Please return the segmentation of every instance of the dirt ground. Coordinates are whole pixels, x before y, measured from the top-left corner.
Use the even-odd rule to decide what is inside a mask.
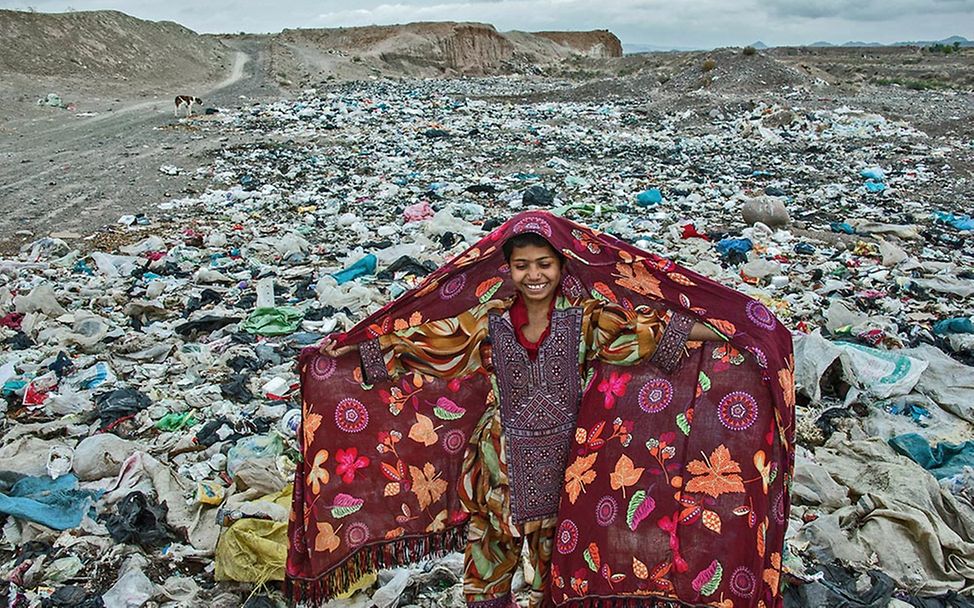
[[[0,117],[0,237],[7,251],[45,234],[64,233],[75,240],[126,214],[140,214],[155,208],[160,202],[198,192],[191,174],[167,175],[158,169],[165,164],[193,172],[201,159],[224,146],[245,142],[245,134],[221,141],[203,139],[184,119],[173,117],[173,94],[185,93],[202,97],[206,108],[234,108],[281,94],[266,78],[266,52],[259,44],[243,40],[233,43],[237,47],[232,68],[221,82],[202,83],[148,96],[97,96],[71,97],[66,90],[60,94],[77,105],[75,112],[27,103]]]

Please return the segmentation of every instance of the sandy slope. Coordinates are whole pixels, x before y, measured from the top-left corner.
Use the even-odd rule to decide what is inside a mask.
[[[0,139],[0,223],[0,239],[19,242],[33,237],[16,232],[28,230],[37,235],[60,231],[71,231],[84,234],[125,214],[134,214],[154,208],[159,203],[192,187],[189,176],[165,176],[157,169],[164,164],[193,168],[197,164],[189,158],[207,154],[221,143],[201,140],[179,119],[173,117],[172,97],[159,95],[147,99],[134,97],[120,101],[91,117],[52,108],[41,108],[41,115],[7,121],[4,125],[5,136]],[[185,91],[205,98],[205,107],[234,106],[262,92],[263,71],[255,68],[256,51],[237,50],[231,70],[221,80]],[[98,105],[80,102],[78,110],[82,113]]]

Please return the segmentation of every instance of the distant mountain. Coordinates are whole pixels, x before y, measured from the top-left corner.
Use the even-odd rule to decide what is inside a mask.
[[[664,45],[654,45],[638,43],[630,43],[622,42],[623,54],[630,54],[656,52],[683,51],[708,50],[713,47],[668,46]]]
[[[923,41],[901,42],[894,43],[890,46],[932,46],[936,44],[948,45],[952,45],[956,42],[963,47],[969,47],[974,46],[974,41],[973,41],[957,35],[937,41]]]
[[[941,40],[933,41],[905,41],[886,44],[875,42],[849,41],[837,46],[848,47],[884,47],[889,46],[893,47],[902,46],[918,46],[922,47],[936,45],[934,44],[953,45],[956,41],[960,46],[967,47],[974,46],[974,42],[963,37],[955,35]],[[817,42],[808,46],[835,46],[830,43],[824,42]]]
[[[0,10],[0,37],[4,42],[0,57],[0,73],[4,78],[12,74],[36,77],[73,78],[91,82],[134,83],[173,83],[202,82],[223,77],[233,58],[233,51],[217,39],[203,36],[172,21],[147,21],[114,10],[47,13],[30,11]],[[60,43],[47,45],[55,39]]]
[[[849,41],[839,44],[820,40],[807,45],[771,45],[775,46],[802,46],[823,48],[836,47],[848,47],[855,48],[860,47],[871,48],[876,47],[917,46],[925,47],[937,44],[952,45],[956,42],[962,47],[974,47],[974,42],[958,34],[941,40],[931,41],[907,41],[885,44],[873,41]],[[675,46],[655,45],[636,43],[627,43],[623,42],[623,54],[628,54],[652,52],[683,51],[710,50],[714,47],[706,46],[691,47],[687,46]],[[771,47],[760,40],[748,45],[758,49],[766,49]]]

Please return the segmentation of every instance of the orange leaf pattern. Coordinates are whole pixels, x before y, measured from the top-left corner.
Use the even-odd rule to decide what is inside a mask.
[[[312,491],[315,495],[319,494],[322,486],[328,483],[330,477],[329,473],[323,466],[328,459],[329,455],[328,451],[322,449],[317,452],[307,478],[307,482],[311,487]]]
[[[627,288],[641,295],[657,298],[662,298],[664,297],[660,289],[660,281],[648,271],[644,264],[636,262],[631,264],[619,263],[616,264],[616,270],[619,274],[616,283],[620,286]]]
[[[696,477],[687,482],[686,488],[687,492],[699,492],[707,494],[715,498],[725,493],[744,493],[744,488],[740,465],[732,459],[729,450],[722,444],[715,448],[711,455],[703,460],[694,460],[687,464],[687,470]]]
[[[432,503],[438,501],[448,487],[447,481],[441,478],[439,473],[431,463],[426,463],[421,471],[418,467],[410,465],[409,469],[412,480],[412,492],[416,495],[420,508],[424,510]]]
[[[306,454],[310,452],[310,447],[313,441],[314,435],[320,426],[322,421],[322,415],[315,413],[308,413],[306,408],[302,423],[304,443],[303,444]]]
[[[781,554],[776,552],[771,554],[771,568],[764,569],[763,578],[776,597],[779,592],[779,585],[781,566]]]
[[[598,452],[587,455],[578,457],[573,464],[568,467],[565,474],[566,490],[568,494],[569,500],[573,505],[576,501],[580,493],[584,492],[585,485],[591,483],[596,479],[597,473],[592,468],[598,455]]]
[[[617,462],[615,469],[610,475],[610,485],[613,490],[617,490],[622,489],[625,497],[625,488],[635,485],[639,480],[645,468],[643,467],[635,467],[633,462],[627,455],[622,455]]]
[[[341,543],[340,539],[330,523],[324,523],[320,522],[316,524],[318,532],[315,539],[315,551],[320,552],[326,551],[331,552],[338,548]]]
[[[430,532],[439,532],[445,529],[448,513],[448,509],[443,509],[434,517],[432,522],[425,528],[425,531]]]
[[[632,568],[634,576],[642,580],[649,579],[649,572],[647,566],[642,562],[635,557],[632,557]]]
[[[785,368],[779,370],[777,375],[781,389],[783,393],[786,406],[791,408],[795,406],[795,391],[794,368],[794,356],[792,355],[788,360]]]
[[[697,285],[690,278],[683,274],[675,272],[670,272],[667,276],[673,281],[681,285],[691,287]]]
[[[713,319],[711,318],[706,321],[720,332],[726,336],[731,337],[735,335],[737,330],[734,324],[728,321],[720,319]]]
[[[422,414],[416,413],[417,422],[410,428],[408,437],[416,442],[421,443],[428,447],[436,444],[440,440],[433,423],[432,419]]]
[[[702,521],[705,527],[717,534],[721,534],[721,520],[719,516],[716,512],[709,510],[705,510],[702,514]]]

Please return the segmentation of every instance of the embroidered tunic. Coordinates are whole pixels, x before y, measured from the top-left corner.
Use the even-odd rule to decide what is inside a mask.
[[[387,334],[361,345],[363,372],[370,383],[412,371],[443,378],[460,378],[480,373],[490,375],[493,390],[488,394],[485,412],[471,438],[462,478],[461,497],[468,512],[490,510],[492,523],[516,537],[521,523],[549,520],[557,514],[561,488],[580,401],[587,384],[587,362],[594,359],[617,365],[633,364],[645,358],[666,372],[675,368],[693,322],[691,318],[650,308],[638,313],[601,300],[557,297],[550,321],[550,332],[533,361],[518,341],[508,311],[513,300],[491,300],[454,317]]]

